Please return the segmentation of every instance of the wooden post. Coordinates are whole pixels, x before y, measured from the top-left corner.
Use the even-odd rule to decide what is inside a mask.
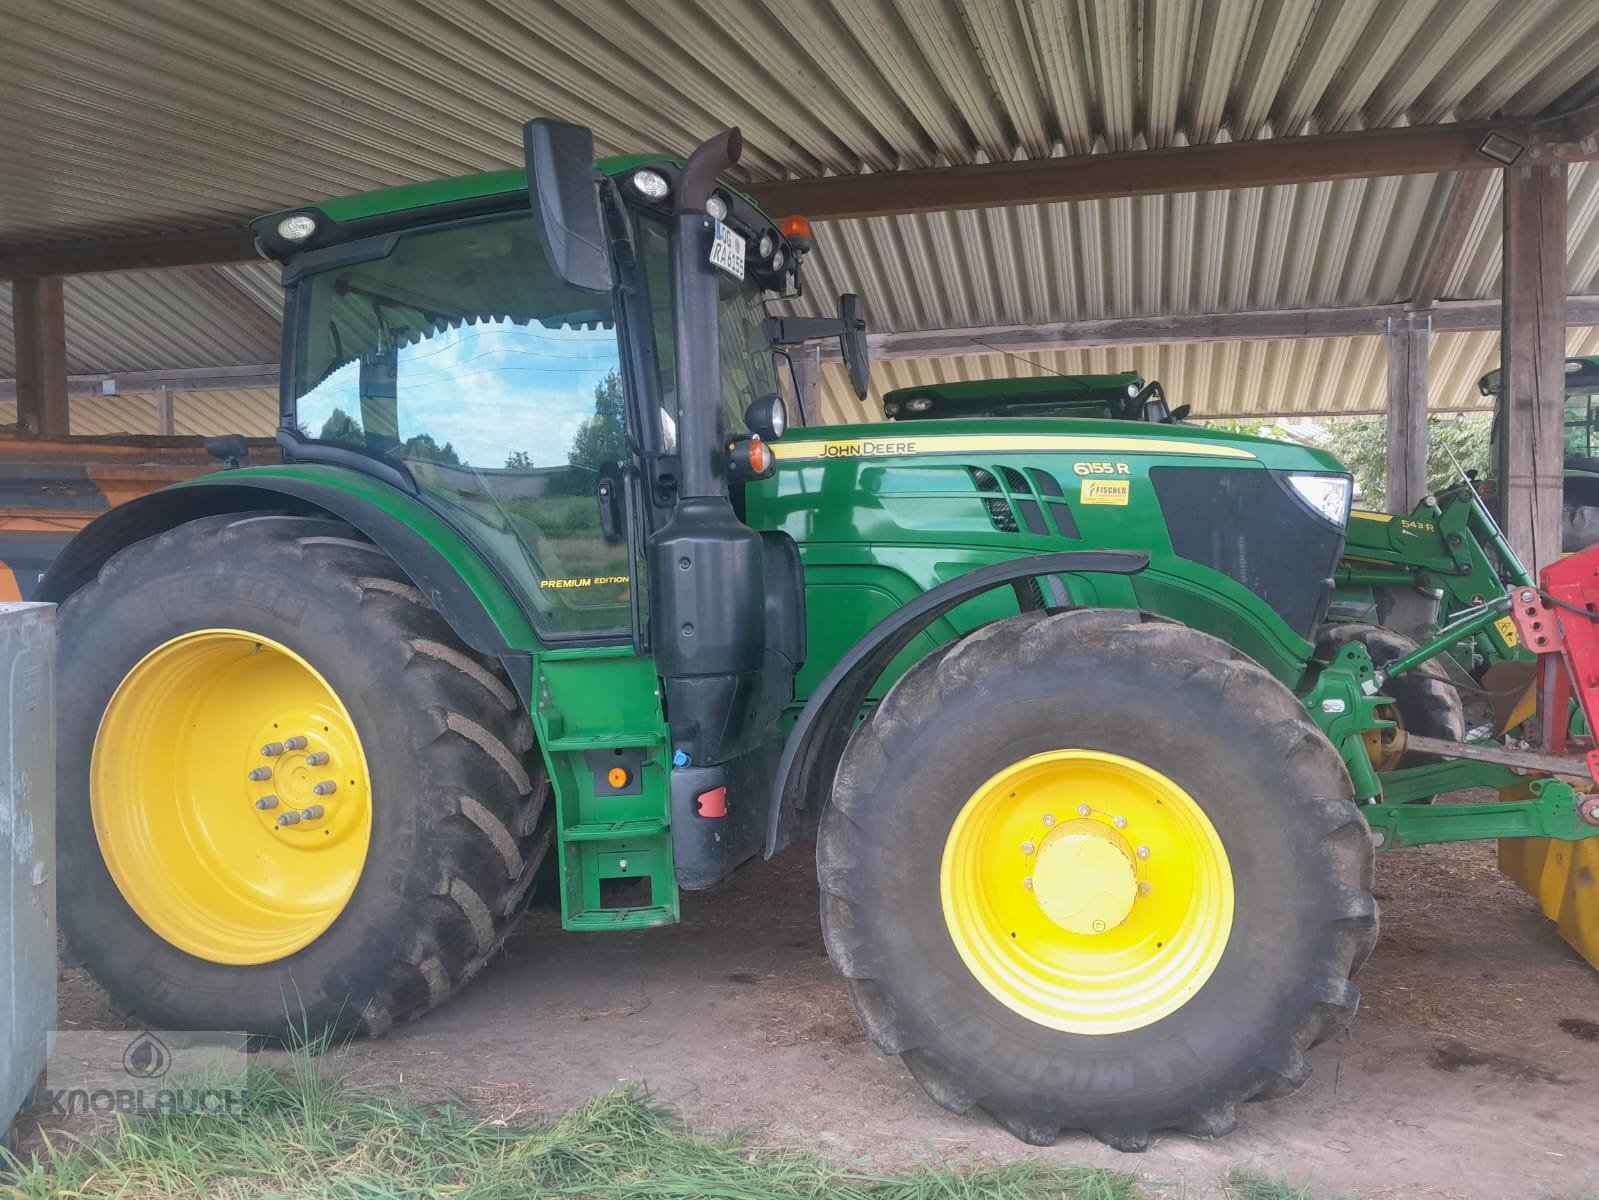
[[[1496,465],[1505,531],[1514,550],[1534,573],[1557,558],[1561,551],[1564,395],[1567,174],[1564,164],[1514,166],[1504,171],[1503,236],[1503,286],[1499,460]]]
[[[158,435],[171,436],[176,434],[174,395],[167,385],[160,384],[156,394],[156,431]]]
[[[817,346],[799,346],[790,351],[794,369],[794,380],[797,390],[796,402],[804,427],[812,427],[825,423],[820,412],[819,380],[820,374],[820,358]]]
[[[61,277],[19,278],[13,282],[13,321],[17,363],[16,386],[18,420],[20,427],[47,437],[66,437],[69,433],[69,421],[63,290]]]
[[[1388,335],[1387,488],[1386,508],[1392,512],[1409,513],[1427,492],[1428,413],[1428,352],[1431,334],[1431,319],[1413,314],[1390,322]]]

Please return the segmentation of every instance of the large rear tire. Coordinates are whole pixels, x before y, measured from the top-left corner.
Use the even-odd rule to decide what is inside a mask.
[[[470,652],[387,555],[335,520],[275,514],[240,514],[197,519],[119,552],[60,611],[59,765],[61,924],[68,947],[122,1008],[161,1028],[238,1030],[284,1037],[356,1032],[375,1034],[440,1003],[476,974],[509,933],[549,842],[548,785],[532,749],[531,725],[496,665]]]
[[[1085,1129],[1120,1149],[1140,1149],[1163,1127],[1214,1137],[1232,1130],[1239,1101],[1288,1095],[1310,1075],[1304,1052],[1351,1020],[1359,994],[1349,980],[1376,940],[1371,841],[1341,760],[1293,695],[1260,667],[1216,638],[1138,612],[1087,609],[1023,615],[982,628],[908,671],[851,738],[821,822],[818,850],[825,942],[868,1034],[883,1051],[898,1054],[935,1101],[957,1112],[980,1107],[1024,1142],[1050,1144],[1063,1129]]]

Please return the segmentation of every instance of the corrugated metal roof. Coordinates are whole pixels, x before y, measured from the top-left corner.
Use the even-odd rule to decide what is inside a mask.
[[[882,394],[893,389],[939,381],[1134,371],[1161,382],[1171,405],[1192,404],[1195,418],[1356,415],[1385,411],[1387,353],[1381,337],[1334,338],[1181,344],[1135,344],[1012,355],[974,354],[925,359],[892,359],[873,364],[871,392],[864,403],[856,398],[841,363],[823,364],[820,391],[822,414],[829,424],[882,419]],[[1429,404],[1440,411],[1479,409],[1485,406],[1475,384],[1498,364],[1498,334],[1486,332],[1435,335],[1429,353]],[[1568,354],[1599,355],[1599,328],[1568,331]]]
[[[1599,7],[1585,0],[1144,0],[1129,3],[1039,4],[1024,0],[376,0],[285,4],[277,0],[6,0],[6,38],[0,44],[0,102],[9,116],[0,139],[0,242],[204,226],[331,194],[506,165],[519,159],[521,121],[542,111],[591,124],[604,150],[686,149],[725,124],[741,124],[750,143],[744,178],[764,179],[1180,144],[1570,108],[1594,95]]]
[[[1569,109],[1599,95],[1599,5],[1589,0],[1148,0],[1079,4],[981,0],[342,0],[316,5],[265,0],[5,0],[0,50],[0,243],[202,227],[333,194],[516,163],[523,119],[542,112],[590,123],[604,152],[687,148],[726,123],[742,125],[750,148],[740,171],[750,180],[1128,149]],[[839,290],[861,291],[875,330],[1026,324],[1090,318],[1392,302],[1408,298],[1453,181],[1448,177],[1413,177],[821,223],[806,310],[826,310]],[[73,279],[68,286],[70,370],[94,372],[273,361],[274,270],[250,266],[200,272]],[[1250,380],[1284,364],[1319,363],[1322,374],[1292,394],[1376,395],[1327,373],[1370,355],[1314,343],[1295,349],[1193,347],[1162,352],[1195,364],[1183,377],[1219,406],[1266,392],[1209,363],[1231,362]],[[1599,169],[1571,171],[1570,288],[1599,293]],[[1498,276],[1497,184],[1485,197],[1446,297],[1492,297]],[[0,285],[0,375],[12,374],[8,290]]]

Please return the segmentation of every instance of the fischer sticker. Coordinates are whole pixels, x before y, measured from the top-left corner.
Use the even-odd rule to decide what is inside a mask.
[[[1080,495],[1080,503],[1087,505],[1099,505],[1128,506],[1130,501],[1130,480],[1084,479],[1081,484]]]

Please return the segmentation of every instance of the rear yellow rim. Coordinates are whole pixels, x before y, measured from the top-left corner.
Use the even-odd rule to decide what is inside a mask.
[[[1234,914],[1234,884],[1227,854],[1209,818],[1188,793],[1159,771],[1119,755],[1087,750],[1061,750],[1022,759],[991,777],[966,802],[948,834],[941,864],[940,889],[944,918],[955,947],[977,981],[1008,1008],[1042,1026],[1075,1033],[1112,1034],[1148,1026],[1182,1007],[1205,985],[1227,946]]]
[[[180,636],[151,651],[126,676],[111,699],[97,732],[91,766],[91,813],[102,856],[124,898],[143,921],[170,944],[197,957],[222,964],[245,965],[277,961],[305,947],[326,931],[346,906],[363,870],[371,832],[370,784],[366,759],[349,713],[325,679],[300,656],[277,641],[239,630],[211,629]]]

